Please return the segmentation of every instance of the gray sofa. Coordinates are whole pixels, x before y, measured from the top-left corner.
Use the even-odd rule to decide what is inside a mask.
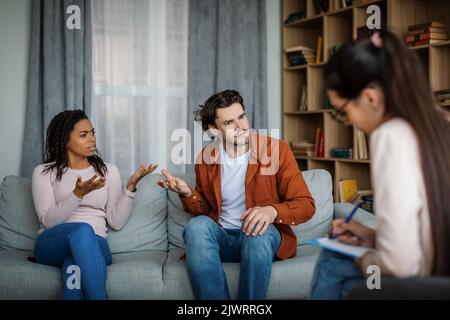
[[[162,177],[156,173],[145,178],[139,185],[131,218],[122,230],[109,232],[108,240],[113,257],[113,264],[108,267],[107,291],[110,299],[194,299],[184,261],[180,259],[184,246],[181,234],[184,226],[191,216],[183,211],[181,203],[177,195],[160,188],[155,183]],[[31,256],[38,228],[38,223],[34,210],[31,194],[30,180],[14,176],[4,177],[1,187],[0,212],[0,299],[59,299],[61,295],[61,282],[60,269],[31,262],[27,258]],[[333,204],[331,176],[325,170],[310,170],[302,173],[316,202],[316,212],[312,219],[304,224],[294,227],[298,240],[297,257],[288,260],[274,262],[272,274],[267,295],[267,299],[305,299],[309,291],[313,271],[319,250],[307,244],[308,240],[324,236],[329,231],[333,215],[340,218],[351,210],[352,204]],[[224,266],[232,298],[236,298],[239,274],[239,263],[225,263]],[[355,219],[370,226],[374,223],[372,214],[360,209],[356,215]],[[191,184],[195,184],[193,176],[181,176]]]

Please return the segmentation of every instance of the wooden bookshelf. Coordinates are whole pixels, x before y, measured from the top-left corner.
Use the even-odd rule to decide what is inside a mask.
[[[316,49],[318,36],[323,37],[322,62],[294,67],[289,66],[287,55],[283,53],[283,126],[282,135],[285,142],[306,141],[314,143],[317,127],[324,130],[325,157],[296,157],[301,170],[320,168],[329,171],[333,179],[335,201],[338,201],[338,182],[343,179],[357,179],[359,190],[371,189],[370,160],[363,160],[332,158],[329,151],[333,148],[354,148],[354,128],[341,125],[332,119],[329,109],[325,109],[324,67],[330,55],[330,48],[341,45],[347,41],[357,38],[357,27],[365,26],[368,15],[366,11],[368,6],[374,4],[380,6],[382,27],[391,30],[404,40],[408,26],[433,21],[446,22],[448,35],[450,32],[450,1],[438,0],[354,0],[351,6],[342,7],[342,0],[331,0],[334,10],[325,12],[318,11],[313,0],[283,0],[283,22],[290,14],[302,11],[306,11],[306,18],[284,25],[282,35],[283,49],[300,45]],[[450,88],[450,40],[433,44],[410,48],[418,54],[434,91]],[[307,111],[298,111],[303,86],[307,87]]]

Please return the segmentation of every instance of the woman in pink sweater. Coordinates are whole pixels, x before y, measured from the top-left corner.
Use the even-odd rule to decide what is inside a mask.
[[[122,189],[121,178],[117,167],[102,160],[97,154],[95,133],[91,123],[82,110],[60,112],[53,118],[47,130],[44,164],[37,166],[34,170],[32,180],[32,191],[35,208],[41,227],[35,245],[34,254],[37,262],[62,268],[63,299],[107,299],[106,286],[107,265],[112,264],[111,255],[106,238],[108,225],[114,229],[119,230],[124,226],[130,216],[137,185],[142,178],[156,169],[157,165],[141,166],[128,180],[126,188]]]

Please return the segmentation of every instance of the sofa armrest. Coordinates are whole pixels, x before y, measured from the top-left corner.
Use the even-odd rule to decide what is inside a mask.
[[[371,213],[363,209],[359,208],[358,209],[353,218],[355,220],[358,222],[363,224],[371,228],[375,228],[375,216]],[[348,215],[354,207],[354,205],[350,203],[334,203],[334,218],[337,219],[344,219],[346,215]]]

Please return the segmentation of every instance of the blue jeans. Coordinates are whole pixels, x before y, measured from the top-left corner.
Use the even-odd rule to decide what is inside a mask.
[[[354,259],[328,250],[322,249],[315,268],[310,296],[311,299],[316,300],[320,300],[331,299],[335,300],[345,298],[357,284],[363,281],[364,277],[360,269],[353,261]]]
[[[107,265],[112,263],[111,253],[106,239],[95,234],[93,229],[88,223],[63,223],[46,230],[40,234],[36,240],[34,254],[37,262],[43,264],[62,268],[63,299],[72,300],[103,300],[107,299],[106,285],[107,269]],[[79,289],[70,284],[74,274],[76,274],[70,266],[78,266],[80,271],[81,288]]]
[[[183,232],[183,236],[185,243],[188,274],[196,299],[221,300],[231,299],[226,278],[221,262],[240,262],[240,274],[238,298],[246,300],[251,299],[265,299],[272,268],[272,264],[281,241],[281,235],[272,224],[263,236],[247,236],[239,229],[226,229],[221,227],[210,218],[206,216],[198,216],[190,219]]]

